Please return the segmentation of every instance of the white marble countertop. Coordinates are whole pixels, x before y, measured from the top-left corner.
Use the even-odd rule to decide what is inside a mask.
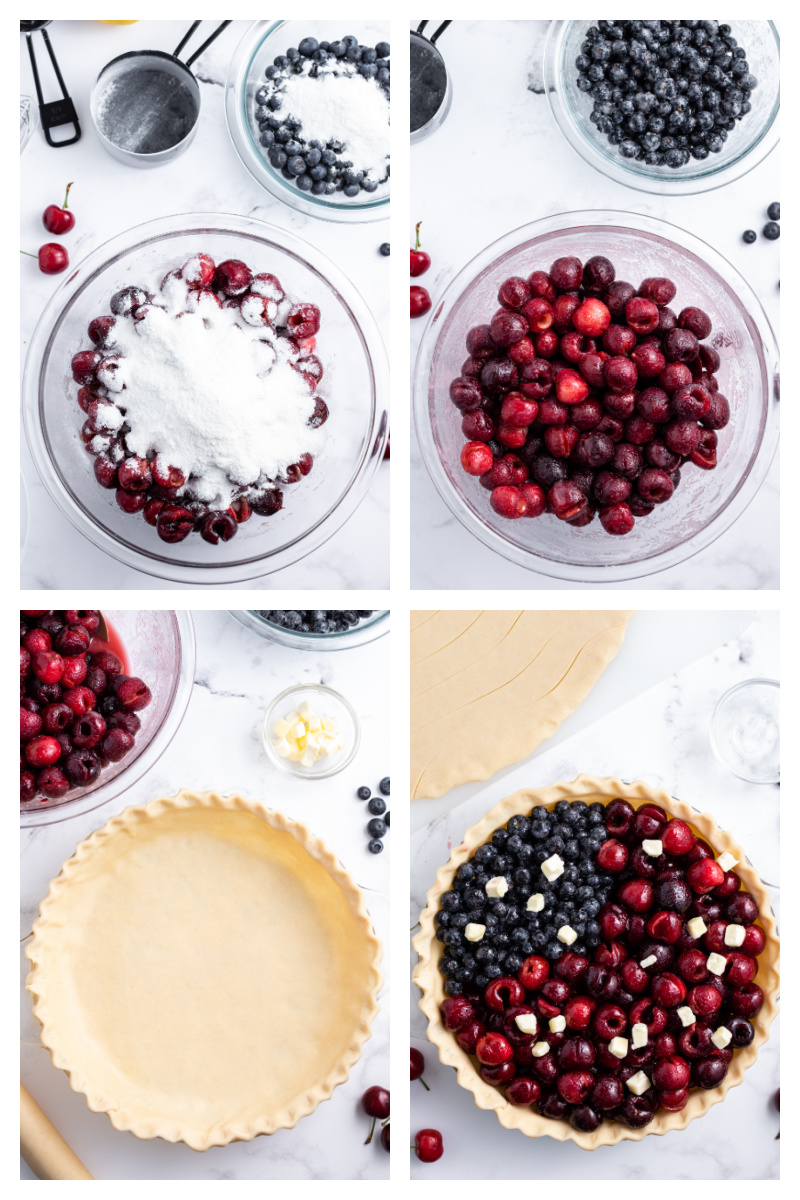
[[[98,21],[56,21],[49,31],[61,69],[81,121],[83,136],[75,146],[52,150],[38,128],[21,157],[23,207],[19,245],[34,252],[47,240],[63,241],[73,264],[114,235],[144,222],[173,213],[211,211],[248,215],[278,225],[311,242],[341,268],[364,297],[388,347],[389,313],[388,262],[377,253],[380,243],[390,238],[388,222],[346,226],[316,219],[278,202],[259,186],[240,161],[227,132],[222,91],[230,58],[250,22],[235,20],[194,64],[202,95],[198,134],[186,153],[169,165],[147,170],[128,167],[111,158],[98,142],[88,111],[88,94],[102,66],[127,50],[154,48],[171,52],[186,31],[189,21],[140,21],[130,26],[107,26]],[[29,496],[29,533],[21,573],[22,588],[87,587],[173,589],[174,583],[151,578],[96,549],[61,515],[39,479],[22,436],[22,468]],[[388,586],[389,566],[388,536],[389,464],[383,462],[368,493],[352,518],[321,548],[297,564],[253,582],[228,586],[274,588],[287,587],[380,588]],[[39,314],[63,277],[42,275],[33,259],[22,259],[20,322],[23,360]],[[61,203],[67,181],[75,181],[70,200],[77,217],[75,229],[62,239],[46,234],[40,216],[47,204]],[[40,36],[34,39],[46,100],[58,92]],[[36,96],[24,37],[20,41],[21,92]],[[198,46],[218,23],[205,21],[189,46]]]
[[[466,830],[500,800],[522,786],[542,786],[583,773],[640,778],[711,814],[740,840],[769,889],[779,917],[779,787],[750,785],[736,779],[714,759],[707,736],[715,701],[734,683],[757,676],[779,678],[780,660],[777,613],[760,613],[741,631],[692,664],[616,708],[605,708],[602,717],[556,745],[552,743],[524,764],[501,774],[412,836],[411,926],[417,921],[434,874]],[[412,1158],[412,1178],[465,1179],[776,1179],[779,1173],[778,1115],[770,1099],[779,1083],[779,1020],[743,1083],[683,1131],[619,1145],[588,1155],[574,1144],[541,1137],[533,1144],[516,1131],[504,1130],[492,1113],[478,1110],[470,1093],[458,1086],[455,1072],[442,1066],[425,1035],[426,1021],[417,1006],[419,992],[412,984],[411,1042],[425,1053],[425,1077],[431,1092],[412,1084],[412,1130],[432,1126],[444,1134],[445,1154],[437,1164],[422,1164]],[[695,613],[683,615],[687,631],[693,628]]]
[[[779,197],[779,150],[744,177],[720,190],[684,197],[665,197],[632,190],[600,174],[574,152],[557,129],[544,96],[541,65],[548,21],[454,21],[438,42],[452,79],[453,105],[441,128],[411,150],[412,224],[423,219],[424,244],[433,264],[422,280],[435,302],[455,274],[491,241],[529,221],[563,211],[598,208],[632,211],[668,221],[691,231],[723,254],[748,280],[777,332],[778,326],[779,243],[743,244],[740,233],[747,228],[762,229],[768,204]],[[452,515],[432,484],[412,435],[411,495],[412,585],[415,589],[472,587],[556,589],[578,587],[517,566],[483,545]],[[739,520],[711,546],[680,566],[621,586],[654,589],[778,588],[778,466],[776,458],[759,493]],[[426,323],[422,318],[411,322],[412,364]]]
[[[365,807],[354,794],[365,783],[374,790],[389,770],[387,702],[390,636],[348,651],[320,653],[291,650],[261,639],[224,611],[194,612],[197,645],[196,682],[181,729],[160,760],[129,792],[94,812],[53,825],[21,831],[21,937],[26,937],[50,882],[79,841],[128,805],[174,794],[181,787],[228,792],[238,790],[307,824],[332,849],[359,884],[371,890],[366,899],[380,937],[387,945],[390,835],[380,856],[367,851]],[[97,1179],[343,1179],[388,1177],[388,1156],[377,1141],[363,1146],[369,1123],[358,1102],[365,1089],[374,1084],[388,1085],[388,957],[381,967],[387,980],[373,1032],[348,1080],[294,1129],[197,1154],[183,1144],[139,1140],[132,1134],[115,1131],[104,1114],[89,1112],[84,1097],[71,1090],[64,1073],[54,1068],[38,1040],[38,1029],[23,991],[21,1080]],[[326,782],[298,779],[272,768],[261,744],[261,724],[268,702],[288,685],[313,681],[332,685],[353,703],[362,721],[362,742],[354,763]],[[21,1178],[35,1178],[23,1162]]]

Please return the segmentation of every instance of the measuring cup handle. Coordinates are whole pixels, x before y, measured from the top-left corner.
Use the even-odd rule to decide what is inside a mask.
[[[231,21],[223,21],[217,28],[186,61],[184,65],[190,68],[195,61],[231,23]],[[176,48],[173,56],[177,58],[178,56],[201,23],[201,21],[194,21],[181,41]]]

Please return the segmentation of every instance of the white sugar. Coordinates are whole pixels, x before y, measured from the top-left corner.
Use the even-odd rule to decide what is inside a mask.
[[[144,457],[157,451],[162,460],[183,471],[195,496],[216,508],[226,508],[240,486],[273,480],[305,453],[317,453],[324,437],[324,431],[307,426],[316,402],[301,374],[292,367],[298,356],[288,339],[278,337],[269,326],[241,324],[237,308],[220,309],[211,303],[199,312],[187,311],[189,299],[185,283],[172,277],[157,300],[167,308],[152,306],[142,321],[117,320],[118,353],[124,357],[119,374],[125,379],[125,390],[112,397],[125,411],[126,441],[130,452]]]
[[[318,140],[324,145],[333,139],[343,144],[346,158],[353,163],[353,170],[363,170],[376,181],[384,179],[390,151],[389,138],[389,104],[384,92],[375,80],[369,80],[358,74],[335,74],[320,72],[315,78],[304,74],[290,76],[280,94],[284,100],[279,117],[292,116],[301,121],[301,133],[305,141]]]

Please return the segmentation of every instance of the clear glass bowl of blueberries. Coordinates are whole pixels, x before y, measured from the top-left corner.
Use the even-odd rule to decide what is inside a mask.
[[[552,21],[545,50],[544,71],[546,97],[559,129],[575,151],[596,170],[625,185],[657,194],[691,194],[714,189],[742,176],[764,159],[779,142],[779,100],[780,42],[773,21],[675,21]]]
[[[390,52],[388,21],[255,21],[235,50],[226,81],[225,100],[228,129],[238,155],[255,179],[274,197],[307,214],[331,221],[364,223],[388,218],[390,193],[389,140]]]
[[[265,639],[295,649],[330,651],[348,649],[374,641],[389,631],[389,610],[231,610],[231,614],[243,625]]]

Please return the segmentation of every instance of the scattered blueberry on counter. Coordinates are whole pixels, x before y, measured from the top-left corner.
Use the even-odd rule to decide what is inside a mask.
[[[599,21],[589,28],[576,61],[578,90],[590,94],[594,103],[590,119],[625,158],[643,161],[648,166],[684,167],[692,158],[700,160],[720,151],[737,122],[751,111],[750,97],[758,82],[750,72],[745,50],[731,34],[731,26],[714,21],[646,21]]]
[[[762,230],[762,234],[766,239],[771,241],[776,240],[780,237],[780,225],[776,222],[772,221],[765,224]]]
[[[749,229],[744,231],[742,235],[742,239],[746,244],[750,244],[754,243],[757,239],[757,233],[753,230]]]
[[[390,244],[387,242],[383,242],[379,248],[379,252],[382,256],[386,257],[390,256]]]
[[[390,813],[386,811],[386,802],[379,796],[372,796],[370,787],[362,786],[357,789],[357,799],[368,801],[367,807],[369,812],[373,815],[366,828],[369,837],[368,848],[369,852],[373,854],[381,853],[383,849],[383,839],[386,835],[390,827]],[[390,777],[385,777],[380,781],[379,790],[384,796],[388,796],[390,792]]]

